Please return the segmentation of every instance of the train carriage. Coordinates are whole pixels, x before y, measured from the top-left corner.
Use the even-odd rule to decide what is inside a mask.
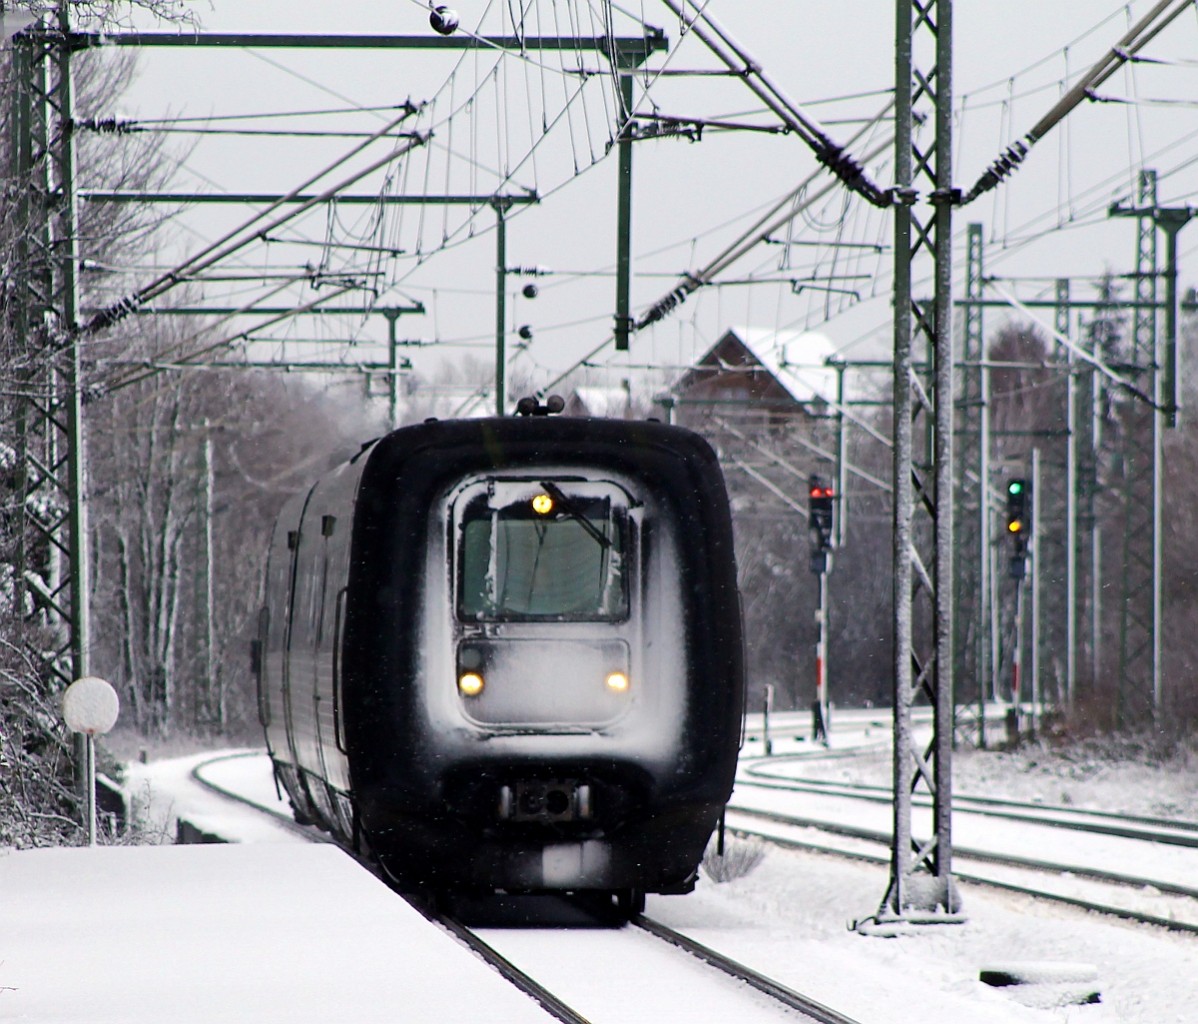
[[[536,416],[431,422],[395,431],[369,446],[285,505],[272,535],[259,629],[259,707],[275,772],[299,818],[314,821],[347,844],[365,845],[403,887],[439,891],[605,891],[632,903],[644,892],[689,892],[705,846],[730,793],[742,728],[744,685],[740,610],[728,503],[716,457],[705,441],[687,430],[658,423]]]

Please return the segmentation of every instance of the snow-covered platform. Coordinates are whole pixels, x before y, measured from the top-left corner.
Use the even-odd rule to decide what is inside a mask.
[[[0,1021],[120,1021],[124,1024],[238,1021],[335,1022],[547,1021],[546,1013],[337,848],[320,844],[232,845],[60,848],[0,853]]]

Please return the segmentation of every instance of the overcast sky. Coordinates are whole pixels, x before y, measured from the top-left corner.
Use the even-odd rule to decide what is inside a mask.
[[[433,130],[434,140],[397,172],[392,191],[491,193],[504,166],[512,172],[504,190],[535,189],[544,201],[509,218],[507,265],[551,268],[532,302],[517,294],[527,279],[513,279],[507,327],[531,326],[534,341],[513,359],[513,370],[545,380],[603,342],[611,329],[616,202],[615,159],[604,159],[614,100],[598,76],[565,111],[562,98],[578,85],[555,63],[421,51],[181,50],[143,49],[138,82],[114,112],[146,119],[346,108],[345,115],[238,122],[244,126],[375,130],[389,114],[348,108],[392,106],[405,100],[435,101],[415,127]],[[1002,275],[1088,275],[1132,270],[1134,222],[1108,220],[1106,206],[1129,193],[1139,161],[1162,171],[1161,199],[1185,203],[1197,188],[1198,110],[1193,104],[1198,17],[1191,8],[1144,51],[1159,62],[1116,74],[1102,89],[1103,96],[1167,102],[1088,104],[1038,147],[1011,183],[958,214],[958,230],[976,219],[987,228],[987,268]],[[889,244],[889,218],[836,190],[770,245],[758,247],[724,273],[727,284],[695,296],[664,322],[636,336],[628,357],[597,356],[614,369],[593,376],[598,384],[638,375],[641,365],[682,365],[701,354],[727,325],[746,324],[792,332],[818,329],[854,358],[884,355],[889,346],[889,256],[863,247]],[[679,273],[707,264],[769,204],[802,182],[817,166],[798,137],[708,130],[698,143],[677,138],[642,142],[634,147],[634,315],[671,290]],[[1151,4],[1118,5],[1091,0],[956,4],[956,183],[967,189],[1006,144],[1024,133],[1053,104],[1065,80],[1090,67]],[[469,227],[461,208],[391,211],[385,224],[369,223],[361,208],[311,216],[289,231],[292,238],[384,241],[407,251],[369,263],[381,305],[422,301],[429,314],[400,320],[399,336],[439,343],[409,352],[418,369],[429,370],[435,358],[494,358],[495,216],[484,208]],[[882,108],[893,82],[893,5],[880,0],[740,3],[714,0],[707,8],[785,93],[845,141]],[[175,188],[210,192],[287,191],[356,143],[352,140],[172,135],[169,146],[182,157]],[[365,0],[338,6],[302,0],[196,4],[205,31],[429,34],[426,6],[411,0]],[[639,112],[766,124],[761,104],[740,82],[709,76],[641,80],[635,93]],[[615,24],[619,35],[636,34],[635,17],[665,30],[671,49],[648,62],[651,69],[708,70],[722,66],[666,4],[625,2]],[[266,270],[329,258],[328,267],[363,268],[360,254],[273,244],[244,250],[241,263]],[[568,34],[572,16],[583,35],[603,30],[600,20],[580,2],[525,3],[530,34]],[[247,217],[248,210],[204,206],[181,217],[171,243],[184,253]],[[301,322],[272,330],[269,336],[386,338],[384,319],[333,326]],[[511,31],[510,4],[462,2],[456,6],[463,25],[487,35]],[[889,150],[871,169],[881,186],[890,185]],[[534,159],[521,162],[545,122],[553,126]],[[383,187],[375,174],[348,190],[368,194]],[[1182,235],[1182,283],[1198,232],[1190,245]],[[795,295],[792,280],[829,277]],[[1028,298],[1044,285],[1003,285]],[[884,139],[884,124],[860,143],[866,148]],[[586,55],[573,58],[599,71],[605,62]],[[447,234],[454,245],[434,256]]]

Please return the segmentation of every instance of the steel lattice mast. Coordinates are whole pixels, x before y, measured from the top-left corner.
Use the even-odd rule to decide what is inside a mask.
[[[972,732],[967,728],[970,711],[962,704],[957,709],[958,736],[966,735],[980,747],[986,746],[985,701],[992,694],[993,648],[991,585],[990,414],[990,372],[984,339],[983,274],[983,249],[982,224],[970,223],[967,235],[965,302],[962,321],[960,385],[957,407],[957,488],[959,520],[955,521],[955,551],[954,650],[956,683],[972,683],[964,694],[960,685],[955,688],[959,699],[973,698],[976,718]]]
[[[78,248],[73,121],[68,15],[64,6],[58,17],[57,32],[23,33],[14,43],[16,86],[14,90],[15,168],[31,196],[22,202],[23,238],[17,275],[22,309],[16,331],[25,403],[19,418],[23,535],[37,542],[22,544],[17,576],[41,622],[51,627],[58,642],[45,659],[48,668],[65,680],[87,675],[90,638],[87,597],[89,570],[80,350],[75,328],[78,314]]]
[[[951,797],[952,685],[952,592],[953,494],[952,207],[960,198],[952,183],[952,0],[896,0],[896,180],[895,197],[894,378],[894,819],[889,886],[877,915],[877,921],[958,920],[959,903],[952,877]],[[912,795],[918,788],[930,793],[933,803],[933,835],[918,838],[913,834]],[[932,737],[926,745],[913,731],[911,710],[924,698],[934,709]],[[931,304],[916,301],[911,288],[915,271],[931,266],[935,292]],[[932,127],[931,139],[916,138],[916,122]],[[928,379],[916,372],[916,361],[932,368]]]

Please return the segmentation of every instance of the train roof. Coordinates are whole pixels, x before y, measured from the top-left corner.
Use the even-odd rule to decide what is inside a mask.
[[[453,420],[430,420],[420,424],[400,428],[368,444],[352,462],[365,455],[369,462],[406,462],[420,452],[454,453],[474,470],[517,468],[521,465],[551,460],[592,462],[635,474],[647,465],[669,461],[718,470],[718,459],[706,439],[689,429],[652,420],[630,420],[595,417],[519,416]]]

